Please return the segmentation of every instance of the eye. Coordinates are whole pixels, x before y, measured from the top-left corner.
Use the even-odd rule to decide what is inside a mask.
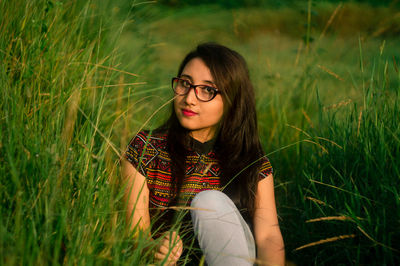
[[[191,83],[189,81],[185,80],[181,79],[183,80],[179,80],[181,81],[181,85],[186,88],[190,88],[191,87]]]
[[[201,95],[205,97],[205,98],[209,98],[213,96],[216,92],[217,91],[216,88],[209,86],[202,86],[201,85],[200,90]]]
[[[214,94],[216,91],[217,90],[213,87],[209,86],[205,86],[203,90],[208,93],[210,94]]]

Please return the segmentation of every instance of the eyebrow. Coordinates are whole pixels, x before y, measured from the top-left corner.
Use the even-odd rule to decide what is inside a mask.
[[[186,74],[181,74],[180,77],[183,77],[188,78],[192,83],[193,81],[193,79],[190,75]],[[215,86],[217,85],[213,82],[209,80],[204,80],[201,82],[207,83],[211,85]]]

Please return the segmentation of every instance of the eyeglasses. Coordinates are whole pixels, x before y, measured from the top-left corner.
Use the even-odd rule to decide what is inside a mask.
[[[215,98],[218,93],[220,93],[220,91],[216,88],[211,86],[205,85],[194,85],[188,81],[188,80],[175,77],[176,78],[172,78],[172,89],[174,90],[175,94],[183,96],[184,95],[188,94],[191,88],[193,88],[195,92],[196,98],[200,101],[206,102],[210,101]]]

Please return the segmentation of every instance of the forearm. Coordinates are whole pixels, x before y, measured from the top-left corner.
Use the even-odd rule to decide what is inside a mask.
[[[150,220],[148,208],[146,201],[145,195],[133,196],[126,190],[124,197],[126,212],[125,216],[129,231],[136,234],[140,231],[147,231],[150,226]]]
[[[124,199],[126,210],[126,219],[129,231],[136,234],[140,231],[147,231],[150,226],[149,203],[149,191],[147,186],[145,177],[138,172],[136,170],[130,163],[125,160],[124,159],[122,167],[122,175],[124,182]]]
[[[126,217],[126,219],[128,226],[130,232],[134,234],[134,236],[136,236],[141,232],[145,233],[146,231],[146,234],[150,235],[149,229],[150,227],[150,222],[149,220],[145,218],[147,214],[137,213],[140,211],[136,210],[136,213],[132,213],[134,212],[128,210]]]
[[[260,265],[269,265],[267,266],[284,265],[285,263],[285,256],[284,243],[280,231],[278,233],[274,234],[264,239],[257,244],[257,250],[258,256],[257,260],[258,260]]]

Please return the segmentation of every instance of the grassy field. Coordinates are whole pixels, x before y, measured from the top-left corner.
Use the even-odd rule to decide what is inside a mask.
[[[238,50],[247,59],[257,94],[257,107],[263,146],[274,166],[278,211],[288,259],[298,265],[366,264],[393,265],[400,263],[400,129],[399,120],[400,108],[399,91],[400,87],[399,10],[393,7],[346,4],[313,4],[304,0],[303,5],[275,9],[261,8],[238,8],[226,9],[219,6],[169,7],[158,4],[121,1],[86,2],[80,1],[40,1],[17,0],[0,2],[0,86],[2,91],[0,105],[0,264],[10,265],[65,264],[146,264],[152,262],[142,248],[155,244],[140,238],[135,240],[127,233],[122,202],[122,184],[119,178],[119,156],[129,140],[139,129],[158,126],[168,114],[172,94],[169,84],[184,54],[203,41],[217,41]]]

